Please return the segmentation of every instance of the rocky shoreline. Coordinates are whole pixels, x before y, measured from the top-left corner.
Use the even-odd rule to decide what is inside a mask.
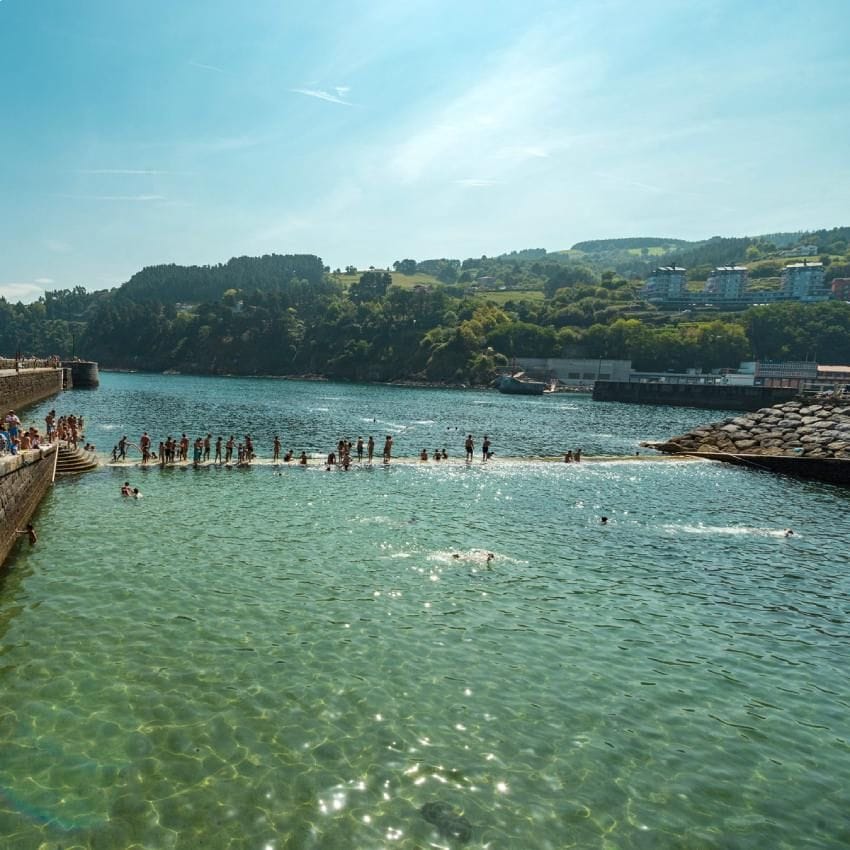
[[[850,460],[850,402],[846,399],[820,399],[816,402],[793,401],[780,404],[738,417],[732,417],[701,427],[659,443],[645,443],[649,447],[667,453],[741,454],[768,457],[790,457],[816,459],[837,459]]]

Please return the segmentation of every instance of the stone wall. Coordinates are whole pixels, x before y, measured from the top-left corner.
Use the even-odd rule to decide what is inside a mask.
[[[93,361],[72,360],[63,362],[63,367],[70,369],[72,377],[72,385],[76,388],[96,388],[99,384],[99,372],[98,363]]]
[[[4,562],[18,539],[15,529],[22,529],[32,517],[52,483],[57,455],[57,446],[53,445],[40,449],[25,451],[14,456],[6,455],[0,458],[0,566]]]
[[[0,412],[3,416],[11,409],[18,411],[23,408],[36,403],[63,390],[63,372],[61,368],[44,368],[42,369],[23,370],[18,374],[8,374],[0,375]]]

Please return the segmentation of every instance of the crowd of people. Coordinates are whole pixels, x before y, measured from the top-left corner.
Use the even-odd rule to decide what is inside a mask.
[[[83,417],[72,414],[57,417],[55,410],[50,410],[45,417],[45,428],[43,432],[34,424],[25,429],[14,410],[10,410],[0,421],[0,455],[5,454],[14,455],[21,451],[40,448],[58,441],[76,449],[79,441],[85,439],[82,435],[84,424]],[[95,451],[97,447],[87,442],[84,447],[87,451]]]
[[[207,464],[230,466],[249,466],[257,457],[254,440],[249,433],[238,439],[232,434],[226,439],[220,435],[214,438],[211,432],[191,439],[184,431],[179,438],[169,435],[154,448],[152,438],[145,430],[137,443],[132,443],[125,434],[113,448],[111,455],[112,463],[126,462],[130,454],[135,452],[141,455],[141,465],[157,464],[163,467],[191,462],[196,467]],[[376,442],[372,435],[365,439],[361,435],[354,442],[346,438],[340,439],[335,447],[325,457],[325,468],[347,470],[355,463],[372,465],[376,454]],[[274,464],[292,464],[307,466],[312,460],[305,450],[298,454],[291,448],[282,454],[282,443],[279,435],[275,435],[272,444],[271,459]],[[445,461],[450,458],[446,446],[430,451],[424,446],[417,456],[420,461]],[[380,460],[388,465],[393,457],[394,436],[387,434],[380,452]],[[492,442],[486,434],[481,445],[481,458],[484,463],[493,458]],[[473,462],[475,450],[475,439],[470,433],[465,439],[466,461]]]

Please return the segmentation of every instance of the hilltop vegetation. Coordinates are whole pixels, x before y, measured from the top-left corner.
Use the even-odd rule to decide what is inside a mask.
[[[111,291],[87,292],[84,287],[50,292],[33,305],[11,304],[0,298],[0,351],[85,356],[99,360],[104,367],[208,373],[318,375],[348,380],[421,380],[485,384],[515,356],[578,356],[630,358],[637,369],[734,368],[741,359],[818,359],[822,362],[850,363],[850,304],[837,302],[815,304],[781,303],[727,315],[714,308],[699,314],[666,313],[639,299],[643,274],[660,262],[690,266],[696,288],[702,272],[713,264],[747,261],[755,285],[773,286],[785,260],[778,253],[817,243],[829,277],[850,276],[850,227],[812,233],[729,239],[717,237],[698,244],[672,239],[616,239],[579,243],[565,254],[530,248],[493,257],[396,261],[392,270],[329,269],[315,255],[270,255],[256,258],[242,257],[214,266],[159,265],[144,269]]]

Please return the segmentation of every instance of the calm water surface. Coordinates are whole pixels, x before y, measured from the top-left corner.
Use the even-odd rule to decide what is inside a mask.
[[[595,404],[585,397],[514,398],[485,393],[158,376],[106,375],[99,391],[66,393],[51,405],[84,414],[98,449],[110,449],[120,436],[251,432],[266,456],[274,432],[296,451],[327,453],[339,437],[392,433],[401,456],[444,445],[457,458],[466,432],[491,435],[498,458],[488,465],[403,463],[342,473],[264,465],[248,470],[114,469],[58,482],[36,516],[39,544],[19,549],[0,578],[0,849],[9,850],[92,848],[513,848],[843,848],[850,844],[849,584],[846,551],[848,491],[702,463],[612,461],[571,465],[498,459],[554,454],[581,445],[587,454],[633,454],[640,439],[666,436],[723,415],[690,410]],[[121,499],[118,486],[127,478],[145,494],[141,501]]]

